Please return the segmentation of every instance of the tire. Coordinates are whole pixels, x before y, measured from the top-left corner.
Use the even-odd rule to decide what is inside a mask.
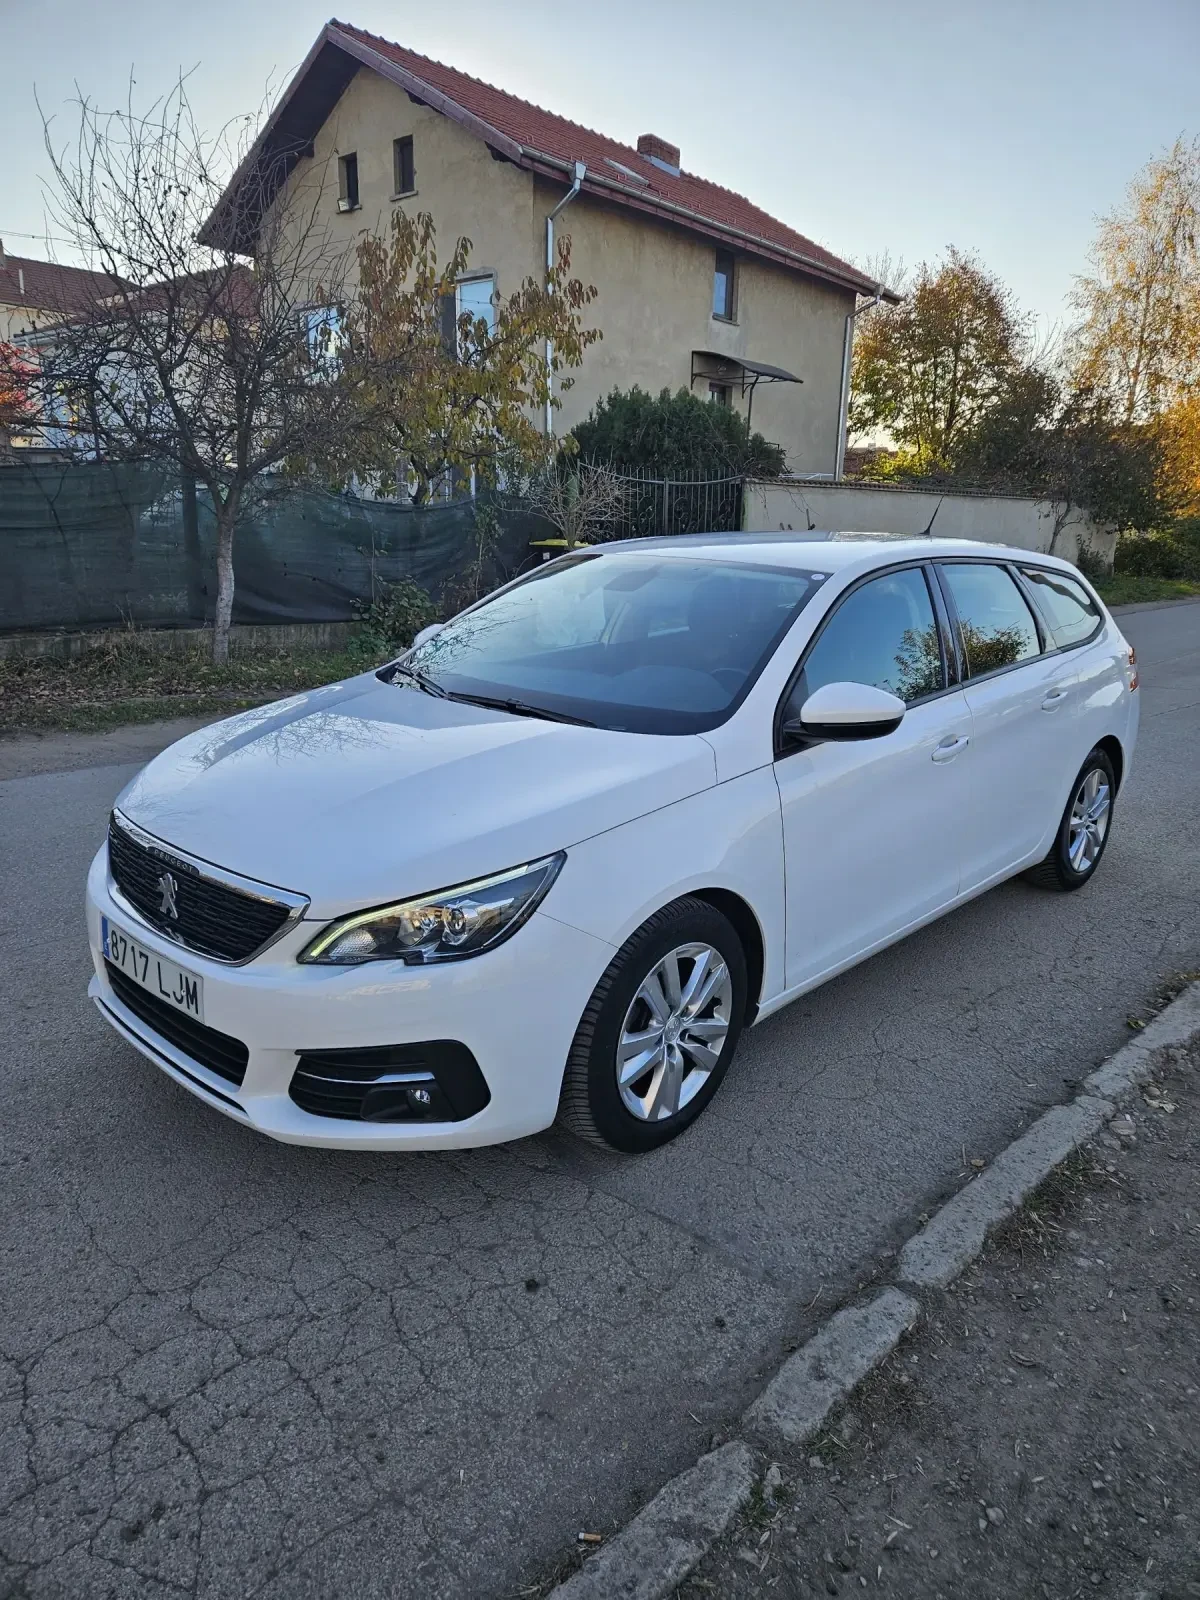
[[[1041,888],[1069,892],[1083,887],[1093,876],[1105,851],[1111,832],[1116,783],[1113,764],[1105,751],[1097,747],[1090,752],[1074,781],[1053,846],[1043,861],[1025,874],[1027,881]],[[1098,835],[1094,824],[1088,831],[1090,843],[1080,844],[1078,808],[1095,810],[1095,803],[1106,792],[1107,801]],[[1090,786],[1094,791],[1094,799],[1089,809],[1086,802],[1086,792]]]
[[[735,929],[726,917],[705,902],[687,896],[658,911],[627,940],[598,982],[580,1021],[568,1057],[558,1111],[559,1123],[584,1140],[628,1153],[647,1152],[678,1136],[699,1116],[718,1089],[734,1053],[747,1012],[748,980],[745,954]],[[625,1050],[627,1079],[624,1089],[618,1083],[618,1051]],[[652,1009],[651,1001],[661,1011],[666,1002],[665,1024]],[[719,1045],[714,1062],[706,1060]],[[689,986],[696,991],[689,1006]],[[639,1050],[639,1035],[648,1042]]]

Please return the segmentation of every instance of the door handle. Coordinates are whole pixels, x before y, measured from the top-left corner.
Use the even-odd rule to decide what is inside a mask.
[[[932,753],[933,761],[941,763],[952,759],[969,744],[969,736],[947,736],[937,745]]]
[[[1048,691],[1044,697],[1042,703],[1042,710],[1053,710],[1060,702],[1066,698],[1068,693],[1066,689],[1059,688]]]

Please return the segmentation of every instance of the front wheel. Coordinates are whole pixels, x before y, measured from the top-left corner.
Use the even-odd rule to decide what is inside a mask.
[[[1040,887],[1063,891],[1071,891],[1082,887],[1094,873],[1105,850],[1110,832],[1116,784],[1113,765],[1106,752],[1097,747],[1087,757],[1073,787],[1054,844],[1045,859],[1026,874],[1029,881]]]
[[[656,913],[621,948],[598,983],[579,1024],[568,1058],[558,1120],[577,1136],[630,1153],[646,1152],[674,1138],[693,1122],[715,1094],[732,1058],[747,1010],[747,967],[741,943],[731,923],[708,903],[687,896]]]

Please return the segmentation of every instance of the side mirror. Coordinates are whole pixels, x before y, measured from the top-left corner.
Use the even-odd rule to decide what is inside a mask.
[[[906,709],[903,701],[891,693],[866,684],[851,682],[834,682],[817,689],[802,705],[799,716],[784,721],[783,731],[792,738],[843,741],[886,736],[899,727]]]
[[[413,647],[418,646],[433,638],[443,630],[445,623],[436,622],[420,630],[413,639]]]

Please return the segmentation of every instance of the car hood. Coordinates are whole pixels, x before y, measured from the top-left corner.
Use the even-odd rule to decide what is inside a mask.
[[[319,917],[453,885],[549,854],[714,785],[714,751],[702,737],[631,734],[548,722],[429,696],[415,687],[387,684],[369,674],[247,712],[192,734],[160,754],[123,791],[116,804],[125,816],[169,845],[254,879],[310,896],[309,917]]]

